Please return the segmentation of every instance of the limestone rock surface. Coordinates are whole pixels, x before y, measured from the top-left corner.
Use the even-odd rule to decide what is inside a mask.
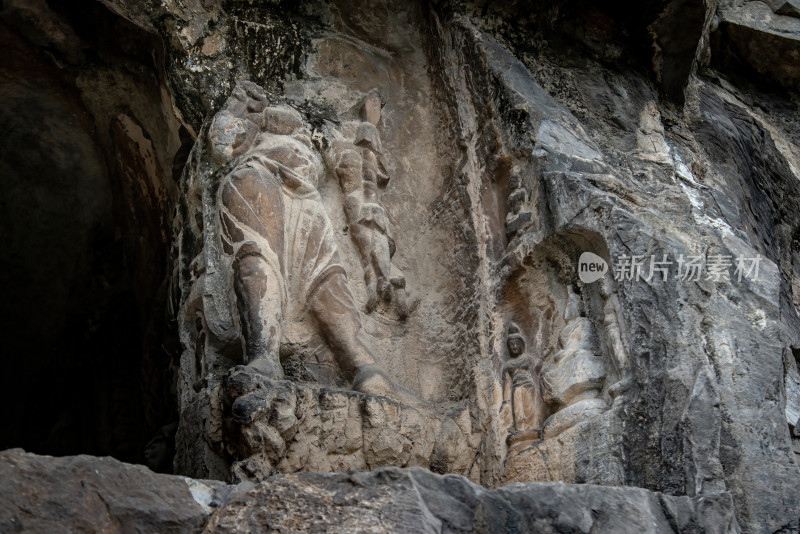
[[[4,116],[2,221],[8,250],[1,274],[11,356],[0,389],[13,412],[0,447],[30,443],[60,454],[85,449],[155,464],[185,477],[159,477],[139,467],[88,457],[47,458],[11,451],[2,455],[3,528],[52,529],[60,517],[81,529],[225,531],[318,530],[453,532],[800,532],[800,21],[795,0],[646,0],[636,3],[559,0],[553,2],[156,0],[80,0],[86,11],[57,2],[8,0],[0,7]],[[72,392],[68,410],[58,401]]]

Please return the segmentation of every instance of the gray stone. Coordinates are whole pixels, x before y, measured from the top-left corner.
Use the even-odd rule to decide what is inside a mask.
[[[776,14],[798,18],[800,18],[800,1],[796,0],[766,0],[765,2]]]
[[[143,466],[122,463],[114,459],[83,456],[56,458],[25,453],[17,448],[0,453],[0,529],[4,532],[52,532],[56,531],[85,532],[200,532],[214,508],[221,505],[229,489],[223,483],[156,474]]]
[[[457,475],[440,476],[418,468],[406,469],[386,468],[367,473],[354,471],[334,474],[307,473],[275,476],[258,485],[244,484],[229,487],[222,483],[153,473],[143,467],[125,464],[109,458],[78,457],[52,458],[11,450],[0,454],[0,525],[4,532],[102,531],[107,532],[315,532],[331,530],[351,532],[462,532],[493,533],[527,531],[617,533],[739,533],[728,493],[706,498],[673,497],[637,488],[610,488],[592,485],[567,485],[562,483],[518,484],[492,491],[482,488]]]
[[[800,22],[796,4],[786,2],[772,9],[763,2],[757,1],[741,5],[727,6],[720,10],[721,19],[716,30],[711,36],[711,55],[714,65],[718,68],[745,76],[755,73],[764,77],[769,81],[780,85],[791,91],[795,91],[800,84]]]

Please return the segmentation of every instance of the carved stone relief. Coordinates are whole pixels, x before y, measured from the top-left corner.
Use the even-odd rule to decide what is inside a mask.
[[[344,210],[351,235],[358,248],[361,257],[368,294],[366,310],[371,313],[380,302],[389,303],[394,302],[401,319],[405,319],[410,311],[405,292],[406,283],[405,276],[392,261],[396,247],[388,217],[379,197],[378,189],[386,186],[390,178],[383,160],[383,149],[378,129],[383,101],[378,89],[372,89],[365,97],[360,109],[361,121],[348,121],[335,132],[328,155],[329,165],[333,173],[338,179],[344,198]]]
[[[618,484],[622,482],[621,447],[617,411],[627,384],[630,371],[617,312],[619,304],[610,275],[596,284],[585,285],[578,281],[573,268],[576,251],[586,246],[562,239],[537,247],[509,280],[500,302],[510,320],[503,334],[506,347],[500,347],[501,363],[498,380],[502,395],[498,419],[505,434],[505,481],[581,480],[607,484]]]
[[[370,349],[363,341],[360,315],[350,290],[345,269],[339,258],[337,243],[329,217],[321,201],[317,186],[324,172],[322,161],[311,140],[311,134],[297,110],[285,105],[269,106],[260,87],[244,81],[210,123],[208,135],[212,163],[220,169],[221,180],[216,194],[221,266],[231,282],[237,319],[244,345],[244,362],[267,377],[280,380],[285,375],[279,359],[285,324],[313,319],[345,375],[352,377],[354,389],[379,394],[410,395],[394,385],[376,362]]]
[[[296,426],[273,414],[288,414],[281,403],[288,401],[286,385],[269,389],[270,395],[241,391],[248,398],[237,403],[229,369],[238,362],[265,378],[283,383],[286,346],[300,345],[311,335],[323,340],[338,369],[331,374],[344,377],[354,390],[388,397],[411,404],[425,405],[417,396],[396,384],[376,361],[373,348],[363,333],[362,317],[350,287],[345,265],[340,259],[338,239],[317,186],[327,171],[307,125],[298,110],[284,104],[270,104],[262,88],[249,82],[241,82],[204,132],[208,142],[195,147],[193,172],[188,183],[201,203],[192,219],[199,241],[186,243],[186,249],[200,248],[187,269],[187,294],[182,309],[182,339],[187,349],[182,367],[184,382],[208,404],[207,411],[219,410],[218,402],[239,410],[256,405],[270,413],[274,424],[244,431],[255,419],[235,413],[231,420],[239,423],[240,431],[227,431],[240,445],[228,452],[222,440],[210,440],[217,453],[261,457],[274,465],[285,451]],[[362,111],[366,120],[358,123],[347,150],[337,152],[335,171],[347,197],[343,207],[363,260],[371,298],[366,308],[373,310],[378,301],[394,301],[399,317],[407,316],[403,274],[391,262],[394,246],[387,219],[375,189],[389,178],[382,161],[381,144],[375,125],[381,115],[378,91],[367,94]],[[259,452],[246,445],[258,436],[255,442],[272,444]]]
[[[471,203],[478,167],[437,152],[423,114],[382,72],[386,59],[334,39],[322,42],[310,63],[317,75],[274,97],[252,82],[241,82],[201,131],[183,178],[186,202],[181,238],[182,278],[181,338],[185,349],[181,364],[181,421],[177,464],[182,472],[233,480],[261,480],[277,472],[360,469],[418,465],[440,472],[460,473],[491,487],[522,480],[586,480],[610,484],[621,483],[619,410],[629,366],[614,281],[589,287],[578,284],[573,267],[583,244],[558,235],[542,242],[552,224],[543,190],[548,175],[536,164],[498,152],[494,168],[508,182],[506,204],[482,221],[507,254],[488,262]],[[328,92],[343,56],[378,74]],[[591,238],[592,250],[603,238]]]
[[[542,372],[542,381],[545,401],[553,408],[553,413],[544,423],[543,434],[545,438],[554,437],[566,429],[606,410],[608,406],[600,396],[606,378],[605,365],[602,355],[596,354],[597,344],[592,323],[588,318],[581,314],[581,301],[569,284],[567,290],[567,303],[564,316],[565,324],[559,336],[559,350],[545,361]]]
[[[530,205],[532,192],[521,174],[520,169],[515,167],[512,171],[509,179],[511,191],[508,198],[509,210],[505,222],[505,228],[506,236],[509,241],[518,234],[530,227],[535,223]]]
[[[473,460],[480,441],[480,432],[473,428],[468,408],[452,409],[445,414],[430,405],[398,402],[388,397],[302,385],[287,381],[273,381],[249,366],[236,366],[225,378],[221,391],[224,428],[218,442],[233,459],[230,476],[231,480],[262,480],[276,472],[293,472],[309,470],[342,471],[353,469],[371,469],[388,465],[426,467],[441,473],[458,473],[477,478]]]
[[[542,428],[547,411],[542,392],[541,372],[542,360],[527,352],[525,340],[516,324],[510,323],[508,330],[507,344],[509,359],[502,367],[503,407],[510,410],[510,417],[512,424],[512,430],[507,439],[510,451],[518,450],[533,441],[541,438]]]
[[[637,486],[653,492],[571,487],[555,493],[587,501],[564,515],[563,505],[525,508],[554,485],[491,491],[421,473],[283,477],[251,490],[187,481],[193,490],[216,487],[219,499],[187,502],[194,526],[210,528],[253,509],[251,496],[279,489],[302,479],[342,487],[366,480],[381,498],[356,507],[371,517],[413,510],[433,532],[458,523],[480,529],[485,518],[506,526],[537,514],[586,532],[606,524],[597,496],[616,494],[609,504],[649,500],[650,517],[665,531],[714,526],[717,530],[786,532],[800,530],[800,494],[796,490],[800,450],[800,245],[797,114],[799,1],[659,2],[632,13],[602,3],[434,2],[304,2],[99,0],[127,22],[97,4],[85,14],[45,1],[9,0],[0,11],[6,25],[6,151],[13,192],[6,200],[11,242],[12,317],[51,315],[37,331],[76,349],[6,369],[10,381],[32,378],[41,415],[58,395],[42,378],[57,371],[114,378],[101,389],[64,386],[75,393],[46,422],[27,409],[8,426],[12,447],[18,433],[63,451],[78,444],[135,457],[147,434],[173,419],[169,373],[178,366],[179,429],[163,426],[141,456],[153,468],[169,472],[175,435],[175,472],[200,479],[261,480],[277,473],[415,466],[466,476],[488,488],[538,480]],[[576,260],[584,251],[620,268],[626,256],[665,275],[588,281],[575,274]],[[92,436],[82,436],[78,422],[86,396],[113,399]],[[61,243],[35,239],[75,216],[95,221]],[[88,204],[52,192],[88,173],[96,186]],[[342,491],[325,486],[326,506],[340,507],[343,494],[364,496],[364,485]],[[41,339],[13,329],[8,339],[42,352]],[[114,410],[141,381],[140,410]],[[180,336],[179,349],[159,311],[167,299]],[[59,250],[83,243],[72,263],[58,261]],[[11,470],[40,461],[11,452]],[[173,252],[167,260],[165,225],[174,220]],[[757,260],[752,279],[741,271],[745,259]]]

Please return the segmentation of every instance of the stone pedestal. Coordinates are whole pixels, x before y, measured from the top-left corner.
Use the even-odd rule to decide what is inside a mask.
[[[568,428],[552,439],[548,438],[534,443],[523,450],[510,448],[505,464],[507,483],[522,482],[552,482],[556,481],[610,485],[622,485],[624,481],[624,473],[622,461],[622,445],[620,423],[616,409],[612,409]]]
[[[378,395],[299,384],[289,381],[270,380],[247,366],[237,366],[232,369],[205,402],[197,405],[197,413],[184,413],[181,434],[182,453],[179,462],[182,474],[199,477],[211,475],[235,481],[245,480],[260,481],[277,472],[366,470],[387,466],[422,466],[438,472],[458,473],[474,478],[478,475],[471,472],[474,458],[481,442],[481,433],[473,430],[468,407],[456,406],[443,413],[427,402],[412,406]],[[209,451],[216,451],[213,472],[207,468]]]

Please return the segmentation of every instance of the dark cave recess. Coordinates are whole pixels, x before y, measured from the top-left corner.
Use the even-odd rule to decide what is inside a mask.
[[[0,12],[0,39],[4,53],[0,62],[1,125],[0,160],[2,237],[5,247],[0,263],[5,370],[0,375],[0,391],[10,419],[0,431],[0,448],[20,447],[39,454],[62,455],[81,454],[106,455],[170,471],[169,442],[177,418],[172,369],[179,351],[166,306],[171,218],[177,193],[173,174],[184,162],[174,161],[183,144],[192,143],[172,114],[164,83],[162,46],[158,38],[139,29],[92,0],[67,3],[6,1]]]

